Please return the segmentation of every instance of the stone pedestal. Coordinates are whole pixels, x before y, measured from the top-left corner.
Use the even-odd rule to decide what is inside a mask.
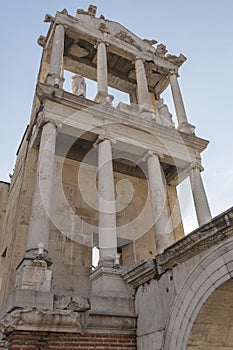
[[[96,268],[94,272],[91,275],[92,291],[92,295],[97,296],[123,297],[129,297],[129,291],[126,285],[121,276],[124,270],[126,269],[120,268],[114,268],[101,266]]]
[[[15,287],[16,289],[25,290],[41,291],[46,292],[50,291],[51,287],[52,271],[47,269],[47,264],[44,260],[40,260],[34,259],[36,260],[24,260],[20,266],[18,267],[17,272]]]
[[[126,270],[121,267],[117,269],[112,268],[108,267],[102,267],[100,266],[92,273],[91,278],[92,287],[91,306],[91,310],[95,313],[100,313],[123,314],[127,315],[134,314],[134,302],[131,291],[122,278],[122,273]]]

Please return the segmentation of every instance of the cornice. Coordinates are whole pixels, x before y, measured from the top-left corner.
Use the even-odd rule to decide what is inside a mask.
[[[154,260],[149,259],[145,259],[134,265],[127,270],[127,271],[122,274],[122,277],[125,282],[130,285],[135,289],[136,289],[141,285],[148,282],[156,277],[157,273]]]
[[[156,264],[160,273],[165,271],[175,266],[208,249],[233,235],[233,207],[228,210],[214,218],[208,223],[200,227],[194,231],[178,241],[176,243],[169,247],[161,254],[156,257]]]

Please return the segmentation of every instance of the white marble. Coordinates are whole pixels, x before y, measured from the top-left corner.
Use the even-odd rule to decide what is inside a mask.
[[[117,253],[117,245],[116,222],[116,207],[115,200],[114,179],[113,174],[112,155],[112,151],[111,140],[105,139],[98,144],[98,194],[99,198],[98,202],[99,210],[99,240],[100,258],[100,262],[104,262],[111,261],[113,264]]]
[[[200,166],[196,165],[198,166],[193,166],[189,173],[190,175],[190,179],[192,190],[195,207],[198,222],[199,226],[203,225],[210,221],[212,218],[207,198],[200,171],[201,171]]]
[[[149,109],[151,108],[147,80],[144,64],[143,60],[140,58],[136,58],[135,62],[135,66],[137,83],[137,90],[138,104],[143,107],[147,109]]]
[[[159,158],[159,156],[151,153],[149,153],[147,159],[148,175],[150,191],[151,199],[152,212],[155,231],[155,235],[157,252],[159,254],[163,252],[165,248],[174,243],[172,232],[172,227],[170,218],[169,218],[166,201],[166,191],[165,186],[163,180],[163,176]]]
[[[52,199],[53,178],[56,136],[56,127],[54,123],[48,122],[43,126],[40,144],[38,159],[35,182],[34,194],[33,198],[32,209],[29,226],[29,230],[27,246],[27,251],[33,250],[35,253],[38,249],[43,243],[44,250],[48,252],[48,244],[50,221],[50,215]]]
[[[107,55],[106,44],[102,41],[101,40],[98,44],[97,49],[97,80],[98,92],[108,94],[108,78],[107,59]]]
[[[64,42],[65,30],[63,25],[59,24],[58,24],[55,29],[53,41],[52,51],[51,55],[49,71],[48,79],[48,83],[55,86],[60,87],[62,73],[63,54],[64,52]]]
[[[178,82],[176,73],[172,73],[170,76],[170,84],[173,97],[174,104],[178,121],[179,127],[182,127],[183,124],[188,124],[188,122],[186,112],[185,110],[181,92]]]

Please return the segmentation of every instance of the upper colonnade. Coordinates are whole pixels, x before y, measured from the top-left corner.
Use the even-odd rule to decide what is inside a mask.
[[[102,14],[98,19],[96,15],[97,7],[90,5],[88,11],[77,10],[76,17],[70,16],[66,10],[56,13],[55,17],[46,14],[45,21],[51,23],[47,36],[39,38],[38,43],[44,47],[44,51],[41,70],[39,78],[39,82],[62,88],[64,79],[63,74],[66,70],[97,82],[97,91],[95,101],[104,104],[111,104],[114,97],[108,93],[108,87],[112,87],[128,94],[132,104],[139,106],[139,112],[142,118],[155,121],[166,126],[174,127],[174,123],[166,105],[161,98],[161,94],[170,84],[172,93],[177,120],[178,130],[190,134],[194,132],[195,127],[188,122],[181,93],[178,82],[178,70],[186,59],[184,55],[175,56],[168,53],[164,44],[158,44],[156,40],[141,39],[117,22],[109,21]]]

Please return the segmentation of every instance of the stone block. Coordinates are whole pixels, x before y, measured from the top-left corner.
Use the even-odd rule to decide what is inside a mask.
[[[42,309],[51,310],[53,309],[53,293],[51,292],[45,292],[29,290],[14,290],[9,296],[7,300],[4,312],[9,312],[14,309],[19,308],[29,308],[34,307]]]
[[[147,349],[147,350],[151,349],[156,350],[160,350],[162,349],[163,335],[164,332],[163,331],[159,331],[157,332],[138,337],[137,342],[137,349],[139,350],[143,350]]]
[[[94,312],[104,312],[102,311],[113,313],[134,313],[134,300],[133,298],[119,297],[96,296],[92,296],[90,299],[91,309]]]
[[[42,291],[46,292],[50,291],[51,285],[52,275],[52,271],[47,269],[47,263],[43,260],[37,260],[30,261],[32,260],[25,260],[17,270],[16,283],[15,285],[16,289]]]
[[[130,296],[128,287],[121,277],[121,275],[123,271],[121,268],[117,269],[115,269],[110,267],[106,267],[100,266],[91,274],[92,294],[94,296],[100,296],[123,297],[128,297]]]

